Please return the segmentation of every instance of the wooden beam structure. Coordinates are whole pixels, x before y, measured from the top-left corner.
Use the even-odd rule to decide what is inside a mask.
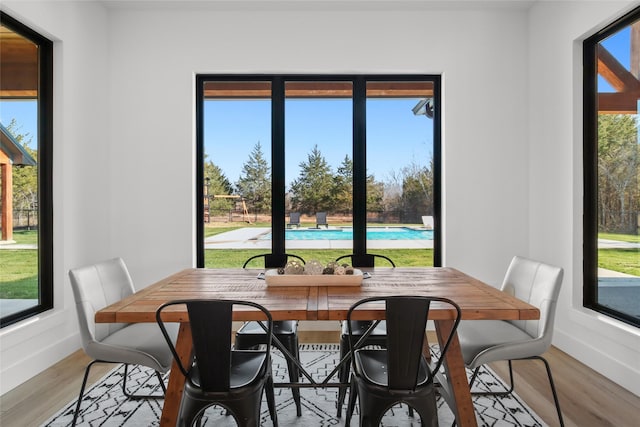
[[[598,95],[598,112],[601,114],[637,114],[640,95],[640,22],[636,22],[631,26],[630,45],[630,68],[629,70],[623,65],[601,44],[598,45],[597,52],[597,68],[598,74],[606,80],[616,91],[611,93],[601,92]]]
[[[0,194],[1,212],[0,219],[1,235],[0,240],[7,242],[13,240],[13,224],[12,181],[12,163],[2,161],[0,164]],[[0,151],[0,161],[2,154]]]
[[[2,77],[0,80],[0,98],[5,99],[32,99],[37,98],[38,90],[38,48],[34,43],[4,26],[0,26],[0,67],[2,71]]]
[[[245,82],[214,81],[205,83],[204,92],[205,99],[269,99],[272,95],[270,82]],[[304,82],[290,81],[285,83],[285,98],[351,98],[353,94],[353,88],[351,82]],[[367,86],[367,96],[373,98],[426,98],[433,97],[433,82],[369,82]]]
[[[638,89],[640,87],[640,83],[637,78],[618,61],[602,44],[599,44],[597,53],[598,65],[598,74],[604,78],[614,89],[620,92],[630,91]]]

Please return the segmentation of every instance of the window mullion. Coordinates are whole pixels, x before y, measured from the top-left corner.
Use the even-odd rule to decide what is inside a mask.
[[[353,253],[357,256],[361,256],[365,255],[367,251],[366,244],[366,223],[367,221],[366,190],[366,81],[363,77],[356,77],[353,83]]]
[[[272,212],[272,253],[275,258],[280,258],[284,259],[285,247],[285,198],[276,196],[285,194],[285,83],[283,77],[274,77],[272,83],[272,128],[271,161],[272,167],[271,171],[272,177]]]

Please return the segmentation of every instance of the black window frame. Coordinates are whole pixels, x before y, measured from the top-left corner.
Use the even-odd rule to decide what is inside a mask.
[[[272,93],[272,144],[271,149],[272,181],[272,253],[276,256],[285,256],[285,225],[284,132],[284,116],[285,82],[311,81],[316,82],[351,82],[353,86],[353,156],[354,168],[353,227],[354,231],[353,250],[356,255],[366,254],[366,84],[370,82],[389,82],[432,81],[434,85],[434,136],[433,149],[434,179],[434,266],[438,267],[442,265],[441,243],[442,239],[441,216],[441,75],[342,75],[338,74],[322,75],[210,74],[198,74],[195,79],[196,107],[196,183],[204,182],[204,83],[208,81],[262,81],[271,83]],[[195,185],[196,210],[196,267],[205,266],[204,225],[200,213],[204,211],[204,190],[202,185]]]
[[[0,21],[3,25],[38,45],[38,125],[38,263],[38,279],[39,295],[38,304],[27,309],[0,318],[0,327],[2,328],[52,309],[54,305],[53,254],[53,177],[52,173],[53,165],[53,42],[4,12],[0,11]]]
[[[640,327],[640,319],[598,303],[598,151],[598,80],[597,48],[599,43],[608,37],[634,22],[640,19],[640,6],[622,16],[588,38],[583,43],[583,189],[584,193],[583,202],[583,306],[587,308],[636,327]]]

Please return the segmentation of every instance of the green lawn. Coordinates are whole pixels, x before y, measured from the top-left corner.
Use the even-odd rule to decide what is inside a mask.
[[[38,274],[37,269],[38,263],[36,250],[0,250],[0,298],[5,299],[32,299],[38,297]]]
[[[17,244],[38,244],[38,234],[37,230],[19,230],[13,232],[13,240],[15,240]]]
[[[598,237],[601,239],[614,240],[632,243],[640,243],[640,235],[619,234],[609,233],[598,233]]]
[[[632,249],[599,249],[598,254],[598,267],[606,269],[637,276],[640,276],[640,249]],[[599,233],[598,237],[602,239],[619,241],[631,243],[640,243],[640,235],[605,233]]]
[[[260,254],[267,252],[264,250],[237,250],[215,249],[207,249],[205,252],[205,266],[208,268],[228,268],[241,267],[249,257]],[[375,250],[370,252],[377,254],[384,255],[392,259],[397,267],[420,266],[429,266],[433,265],[433,249],[387,249],[385,250]],[[339,249],[306,249],[291,251],[291,253],[300,256],[307,261],[315,259],[324,264],[334,260],[338,257],[349,253],[349,250]],[[246,268],[264,268],[264,259],[256,259],[249,264]],[[385,261],[381,259],[377,265],[382,266],[390,265]]]
[[[37,257],[37,250],[0,250],[0,298],[10,299],[37,298],[38,294]],[[599,267],[634,275],[640,276],[639,249],[599,249]],[[205,256],[205,266],[211,268],[232,268],[241,267],[247,258],[265,252],[264,250],[235,250],[207,249]],[[433,265],[433,250],[419,249],[387,249],[371,251],[373,253],[384,255],[394,260],[397,266],[426,266]],[[297,250],[293,252],[307,260],[316,259],[324,263],[331,261],[339,256],[347,254],[348,250],[319,250]],[[205,237],[248,226],[257,227],[270,227],[269,223],[250,224],[240,223],[236,226],[205,227]],[[16,231],[13,236],[17,243],[24,244],[37,244],[37,231]],[[639,236],[600,233],[599,238],[639,243]],[[263,267],[263,260],[257,259],[248,267],[259,268]],[[386,262],[380,261],[377,265],[384,266]]]
[[[637,276],[640,276],[640,249],[600,249],[598,252],[598,267],[606,269]]]

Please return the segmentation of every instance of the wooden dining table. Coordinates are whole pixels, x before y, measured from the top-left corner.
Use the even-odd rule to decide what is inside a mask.
[[[539,309],[455,269],[446,267],[364,268],[371,275],[358,286],[269,286],[258,274],[264,270],[250,269],[219,269],[189,268],[167,277],[96,313],[95,320],[100,323],[119,322],[127,323],[142,322],[155,322],[155,312],[160,305],[170,300],[198,298],[207,299],[216,298],[252,301],[262,305],[270,311],[274,320],[344,320],[350,306],[363,298],[390,295],[416,295],[446,297],[456,302],[461,308],[463,320],[522,320],[539,319]],[[459,426],[477,426],[476,418],[459,342],[455,335],[444,361],[444,377],[440,380],[441,388]],[[175,426],[185,379],[174,363],[170,374],[160,426]],[[185,362],[190,358],[192,348],[191,332],[186,309],[167,312],[164,321],[181,323],[175,347]],[[451,308],[435,304],[430,308],[429,319],[433,320],[439,344],[443,345],[454,324],[454,312]],[[256,320],[250,311],[234,311],[234,320],[241,321]],[[383,318],[383,308],[362,314],[373,320]]]

